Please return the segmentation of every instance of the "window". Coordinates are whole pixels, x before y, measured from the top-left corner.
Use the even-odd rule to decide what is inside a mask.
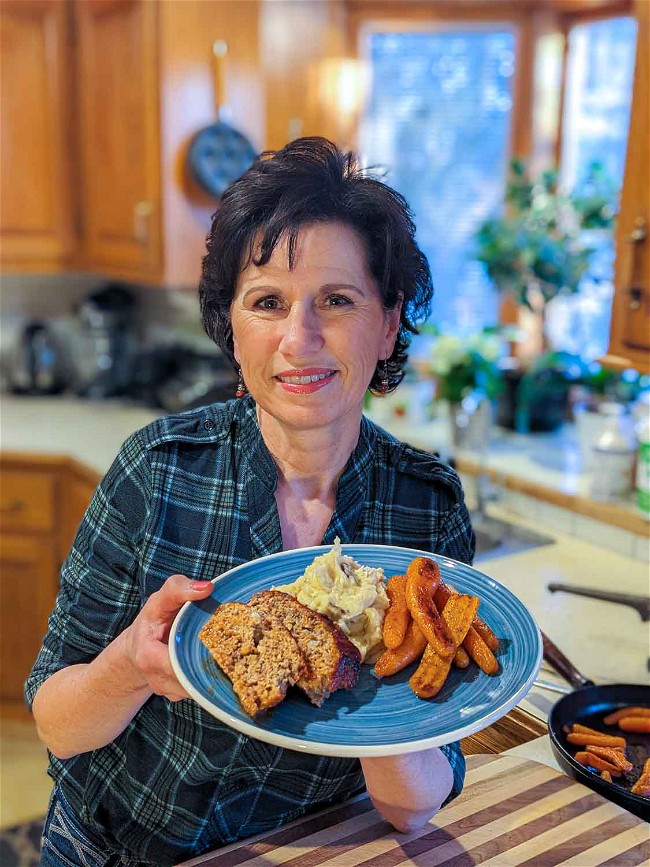
[[[444,331],[474,332],[498,320],[498,297],[483,272],[482,266],[472,258],[473,236],[478,224],[501,206],[508,163],[516,34],[506,26],[497,25],[402,32],[392,29],[380,32],[377,24],[362,34],[362,53],[370,71],[368,103],[360,125],[359,151],[366,165],[386,169],[385,180],[403,194],[414,212],[419,245],[429,259],[435,290],[432,320]]]
[[[563,114],[560,175],[562,184],[567,190],[583,185],[591,163],[599,162],[619,193],[624,171],[635,61],[636,21],[630,17],[617,17],[577,24],[569,32],[565,106]],[[547,320],[548,335],[553,346],[592,359],[606,353],[608,347],[613,289],[614,240],[611,232],[590,232],[587,240],[595,250],[589,275],[577,295],[557,299],[549,308]],[[618,192],[612,205],[618,208]]]

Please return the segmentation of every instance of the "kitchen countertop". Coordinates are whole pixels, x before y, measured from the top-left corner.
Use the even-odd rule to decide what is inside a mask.
[[[562,593],[551,594],[546,588],[550,581],[578,584],[582,586],[638,594],[648,594],[648,564],[552,529],[548,531],[556,543],[517,554],[479,562],[478,568],[513,591],[533,613],[541,629],[552,639],[583,674],[598,683],[615,682],[648,683],[648,628],[632,608]],[[135,430],[157,417],[160,412],[140,407],[129,407],[118,401],[91,402],[72,398],[34,398],[3,395],[0,399],[0,447],[6,452],[67,455],[85,464],[100,475],[108,469],[121,443]],[[544,720],[559,694],[535,688],[521,707]],[[504,508],[489,508],[492,513],[520,524],[526,523],[520,515],[512,515]],[[544,680],[559,680],[551,672],[543,671]]]
[[[457,470],[463,475],[485,475],[500,487],[511,489],[641,535],[647,535],[650,528],[647,517],[637,509],[633,491],[607,502],[595,501],[590,494],[594,471],[586,466],[577,429],[573,424],[567,424],[557,431],[548,433],[522,434],[495,427],[485,452],[481,457],[472,451],[453,448],[450,439],[451,428],[448,419],[442,414],[432,420],[415,422],[386,413],[374,413],[371,417],[393,435],[420,448],[449,456],[453,454]]]

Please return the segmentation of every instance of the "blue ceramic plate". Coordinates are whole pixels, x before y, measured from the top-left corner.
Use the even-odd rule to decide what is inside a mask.
[[[419,700],[411,690],[407,682],[417,663],[395,676],[380,680],[372,674],[372,665],[363,665],[358,684],[351,690],[337,691],[318,709],[297,690],[291,690],[285,700],[259,721],[252,720],[241,708],[229,682],[197,636],[218,604],[229,601],[246,602],[257,591],[294,581],[325,547],[316,547],[277,553],[236,567],[217,578],[212,596],[200,603],[186,603],[175,619],[169,638],[171,665],[184,688],[204,709],[235,730],[262,741],[293,750],[329,756],[377,756],[411,752],[452,742],[489,726],[523,700],[537,676],[543,654],[539,629],[525,606],[505,587],[473,568],[450,559],[417,550],[376,545],[343,544],[343,552],[362,564],[382,568],[387,576],[403,572],[416,556],[428,556],[438,562],[443,579],[459,591],[480,597],[479,613],[502,641],[497,654],[502,670],[492,678],[482,673],[473,662],[464,670],[453,667],[441,692],[431,700]]]

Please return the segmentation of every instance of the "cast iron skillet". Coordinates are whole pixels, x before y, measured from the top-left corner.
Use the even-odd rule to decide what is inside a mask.
[[[558,762],[565,772],[577,780],[646,821],[650,821],[650,799],[633,794],[629,789],[638,777],[645,761],[650,755],[650,735],[637,733],[621,732],[617,727],[605,725],[602,720],[605,715],[625,706],[641,706],[650,707],[650,686],[639,684],[618,684],[596,685],[581,674],[548,637],[543,634],[544,659],[558,671],[576,690],[561,698],[553,707],[548,722],[551,745]],[[635,764],[633,772],[614,779],[611,784],[601,779],[597,772],[591,771],[579,764],[572,756],[579,749],[566,741],[566,731],[575,722],[609,734],[624,735],[627,740],[626,757]]]
[[[213,47],[214,81],[217,121],[199,130],[193,137],[189,144],[187,158],[190,169],[195,179],[203,189],[216,198],[220,198],[231,183],[242,175],[250,166],[257,155],[255,148],[243,134],[218,118],[224,104],[225,84],[225,67],[228,45],[222,40],[217,40]]]

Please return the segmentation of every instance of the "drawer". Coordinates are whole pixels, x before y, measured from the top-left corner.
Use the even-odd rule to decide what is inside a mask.
[[[55,525],[55,495],[56,477],[54,473],[35,470],[3,470],[0,476],[0,524],[3,531],[20,531],[25,530],[52,531]]]

